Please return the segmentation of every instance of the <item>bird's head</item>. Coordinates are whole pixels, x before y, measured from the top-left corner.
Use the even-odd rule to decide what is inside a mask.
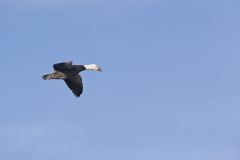
[[[92,70],[102,72],[103,69],[97,65],[95,64],[87,64],[89,65],[85,65],[83,66],[87,69],[85,70]]]

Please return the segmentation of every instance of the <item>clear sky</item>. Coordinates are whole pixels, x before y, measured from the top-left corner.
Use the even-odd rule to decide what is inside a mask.
[[[234,0],[114,0],[0,0],[0,69],[1,73],[0,84],[0,160],[139,160],[240,160],[240,154],[240,62],[240,1]],[[79,98],[75,98],[63,81],[45,81],[41,79],[42,75],[53,71],[52,64],[66,60],[73,60],[75,64],[83,64],[96,63],[104,68],[104,72],[100,73],[90,71],[81,73],[84,83],[84,94]]]

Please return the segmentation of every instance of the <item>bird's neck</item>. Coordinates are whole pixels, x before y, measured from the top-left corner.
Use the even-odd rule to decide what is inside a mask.
[[[88,70],[94,70],[95,68],[96,67],[92,64],[87,64],[89,65],[84,65],[85,69]]]

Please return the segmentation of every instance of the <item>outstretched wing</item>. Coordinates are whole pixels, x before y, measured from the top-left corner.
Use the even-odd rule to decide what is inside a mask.
[[[80,75],[76,75],[74,76],[73,76],[67,79],[64,79],[65,82],[70,89],[71,91],[72,89],[72,91],[76,97],[78,97],[82,94],[83,88],[82,79]]]
[[[64,62],[58,63],[53,65],[54,70],[59,71],[61,71],[71,69],[73,68],[72,61],[66,61],[68,62]]]

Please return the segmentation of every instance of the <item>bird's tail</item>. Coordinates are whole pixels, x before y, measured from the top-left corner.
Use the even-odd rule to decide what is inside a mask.
[[[47,74],[42,76],[43,80],[48,80],[52,79],[54,75],[52,74]]]

